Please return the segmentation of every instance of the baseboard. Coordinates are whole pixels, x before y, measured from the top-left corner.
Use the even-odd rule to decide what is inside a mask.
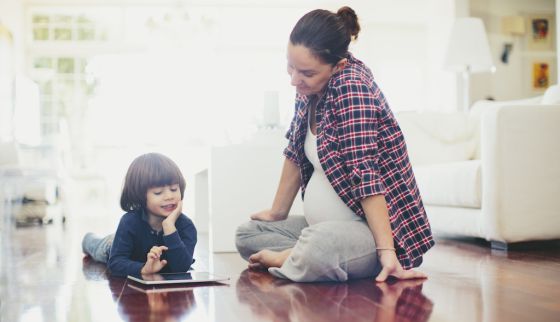
[[[560,248],[560,239],[556,239],[552,240],[548,240],[528,241],[508,243],[501,241],[490,241],[490,246],[493,250],[504,251],[519,251],[538,250],[556,248]]]

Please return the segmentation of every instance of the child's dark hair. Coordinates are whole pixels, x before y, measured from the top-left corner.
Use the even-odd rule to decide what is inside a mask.
[[[137,157],[131,164],[128,169],[125,179],[121,195],[120,202],[121,208],[125,211],[133,211],[145,209],[147,192],[150,188],[176,184],[180,185],[181,199],[183,198],[186,184],[185,180],[179,168],[170,158],[158,153],[149,153]]]
[[[324,62],[334,66],[342,59],[347,57],[348,46],[352,38],[356,39],[360,30],[360,27],[356,13],[351,7],[344,6],[335,13],[325,10],[319,9],[311,11],[302,17],[295,25],[290,35],[290,42],[294,45],[302,45],[309,49],[313,54]]]

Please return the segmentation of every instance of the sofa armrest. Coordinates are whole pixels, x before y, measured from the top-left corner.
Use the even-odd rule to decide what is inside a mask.
[[[560,195],[560,105],[521,105],[490,107],[481,114],[482,201],[482,217],[481,230],[488,240],[511,242],[560,238],[560,208],[557,200]]]

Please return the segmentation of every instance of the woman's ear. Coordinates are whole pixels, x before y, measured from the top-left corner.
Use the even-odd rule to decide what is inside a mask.
[[[344,68],[348,61],[348,59],[346,58],[342,58],[344,59],[339,60],[335,66],[333,72],[334,73],[336,73],[340,71]]]

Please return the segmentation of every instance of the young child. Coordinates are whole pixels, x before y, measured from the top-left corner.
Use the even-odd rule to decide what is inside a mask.
[[[130,166],[126,175],[120,201],[121,208],[128,212],[122,216],[116,232],[103,238],[97,238],[91,233],[86,234],[82,242],[83,252],[97,261],[107,263],[112,276],[140,275],[161,272],[184,272],[188,270],[193,262],[193,254],[197,239],[197,231],[192,221],[181,212],[185,188],[185,180],[179,168],[172,160],[165,156],[157,153],[149,153],[137,157]]]

